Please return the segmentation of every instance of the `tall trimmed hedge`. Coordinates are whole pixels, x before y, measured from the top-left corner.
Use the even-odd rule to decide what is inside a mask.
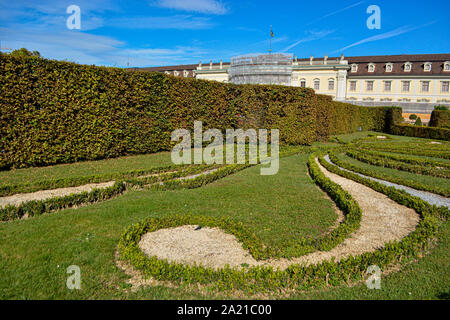
[[[432,127],[437,127],[450,128],[450,111],[448,110],[434,110],[431,115],[429,126]]]
[[[355,132],[359,129],[363,131],[373,131],[388,132],[393,123],[401,120],[401,108],[389,107],[364,107],[335,101],[329,96],[321,95],[317,95],[316,98],[319,102],[317,104],[316,122],[317,126],[316,128],[317,140],[326,140],[330,135],[350,133]]]
[[[150,153],[171,149],[170,135],[173,130],[180,128],[192,129],[194,120],[203,120],[204,129],[213,128],[224,130],[228,128],[255,128],[280,129],[281,144],[310,144],[317,139],[325,139],[331,134],[355,131],[360,124],[364,129],[375,130],[384,126],[383,111],[333,102],[330,98],[315,95],[313,90],[295,87],[260,85],[239,85],[167,76],[160,73],[131,72],[116,68],[97,67],[31,57],[12,57],[6,54],[0,54],[0,82],[2,94],[0,98],[0,168],[38,166],[115,157],[128,154]]]

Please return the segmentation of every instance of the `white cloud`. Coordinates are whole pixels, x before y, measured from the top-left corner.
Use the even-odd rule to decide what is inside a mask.
[[[174,16],[152,17],[143,17],[121,18],[113,19],[106,22],[107,26],[129,29],[168,29],[189,30],[208,29],[213,27],[214,25],[208,17],[193,17],[189,15],[176,15]]]
[[[325,30],[323,31],[312,31],[306,32],[310,34],[309,35],[303,38],[298,40],[289,46],[283,49],[281,52],[285,52],[293,48],[302,43],[310,42],[313,41],[321,39],[335,32],[335,30]]]
[[[200,47],[178,46],[174,48],[126,48],[126,43],[110,37],[89,34],[81,32],[71,31],[52,32],[30,29],[20,29],[0,28],[0,39],[2,39],[2,46],[9,47],[13,49],[26,48],[32,51],[36,50],[40,52],[43,57],[52,59],[72,61],[77,63],[126,67],[128,66],[132,67],[155,66],[185,63],[192,63],[192,59],[197,59],[202,60],[211,53]]]
[[[365,2],[366,1],[360,1],[358,2],[343,8],[337,10],[323,16],[307,24],[308,25],[310,25],[317,22],[327,18],[331,16],[335,15],[353,8]]]
[[[162,8],[166,8],[185,11],[193,12],[197,12],[201,13],[210,14],[222,15],[228,12],[227,8],[219,1],[215,0],[159,0],[155,2],[155,5]]]
[[[386,39],[394,37],[414,31],[428,26],[433,24],[437,22],[438,21],[432,21],[432,22],[419,26],[413,26],[409,25],[403,26],[391,31],[385,33],[370,37],[364,39],[337,50],[332,53],[334,53],[341,52],[353,47],[370,42],[372,42]]]

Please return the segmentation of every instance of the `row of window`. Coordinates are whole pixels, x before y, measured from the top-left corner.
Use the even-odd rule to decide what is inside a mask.
[[[429,92],[430,90],[430,81],[421,81],[421,92]],[[450,82],[448,81],[441,81],[441,93],[449,93],[449,86]],[[411,86],[411,81],[402,81],[402,92],[410,92]],[[390,92],[392,89],[392,81],[388,80],[387,81],[383,81],[383,85],[385,93],[386,92]],[[376,81],[365,81],[366,89],[366,91],[373,91],[374,89],[374,82]],[[356,91],[357,83],[357,81],[350,81],[350,86],[349,91],[353,92]]]
[[[431,103],[432,99],[423,98],[419,98],[414,100],[410,98],[400,98],[396,100],[392,98],[384,97],[386,98],[380,98],[379,101],[382,102],[395,102],[393,101],[402,102],[414,102]],[[364,101],[368,101],[372,102],[377,101],[376,98],[372,97],[366,97],[359,100]],[[450,99],[439,99],[435,102],[438,103],[450,103]],[[355,97],[348,97],[347,100],[352,101],[358,101],[359,99]]]
[[[412,70],[412,64],[411,62],[407,62],[403,64],[403,71],[406,72],[411,72]],[[430,62],[425,62],[423,66],[423,70],[426,72],[431,72],[432,68],[432,63]],[[386,63],[385,66],[385,72],[389,72],[388,73],[393,71],[393,63]],[[375,72],[376,68],[376,64],[372,63],[369,63],[368,67],[368,72],[372,73]],[[443,68],[444,72],[450,72],[450,63],[449,61],[444,63]],[[358,64],[352,64],[351,67],[351,72],[355,73],[356,72],[358,71]]]
[[[334,91],[335,89],[335,80],[333,79],[329,79],[328,82],[328,90],[330,91]],[[313,83],[313,87],[316,91],[320,90],[320,80],[318,79],[314,79]],[[306,88],[306,80],[302,79],[301,81],[300,79],[300,87],[305,88]]]

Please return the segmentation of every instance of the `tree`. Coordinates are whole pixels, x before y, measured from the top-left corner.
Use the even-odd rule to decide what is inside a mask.
[[[416,120],[418,118],[416,114],[411,114],[409,117],[410,120]]]
[[[422,122],[420,117],[417,117],[415,124],[417,126],[422,126]]]
[[[38,51],[34,51],[32,52],[28,50],[25,48],[20,48],[22,49],[18,49],[11,52],[11,56],[18,57],[40,57],[40,53]]]
[[[449,110],[448,106],[440,105],[438,105],[434,107],[434,110],[441,111],[447,111]]]

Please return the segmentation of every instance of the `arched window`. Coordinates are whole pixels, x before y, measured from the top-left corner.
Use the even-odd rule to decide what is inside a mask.
[[[300,87],[305,88],[306,88],[306,79],[301,79],[300,82]]]
[[[368,72],[375,72],[375,64],[371,63],[368,65]]]
[[[445,62],[444,65],[444,71],[449,72],[450,72],[450,62]]]
[[[334,79],[330,78],[328,81],[328,90],[331,91],[335,89],[335,83]]]
[[[318,79],[314,79],[314,90],[320,90],[320,80]]]
[[[432,64],[431,62],[428,62],[424,64],[424,71],[427,72],[431,72]]]
[[[412,64],[410,62],[406,62],[404,65],[404,71],[406,72],[410,72],[412,69]]]
[[[392,72],[393,70],[393,64],[391,63],[387,63],[386,66],[386,72]]]

